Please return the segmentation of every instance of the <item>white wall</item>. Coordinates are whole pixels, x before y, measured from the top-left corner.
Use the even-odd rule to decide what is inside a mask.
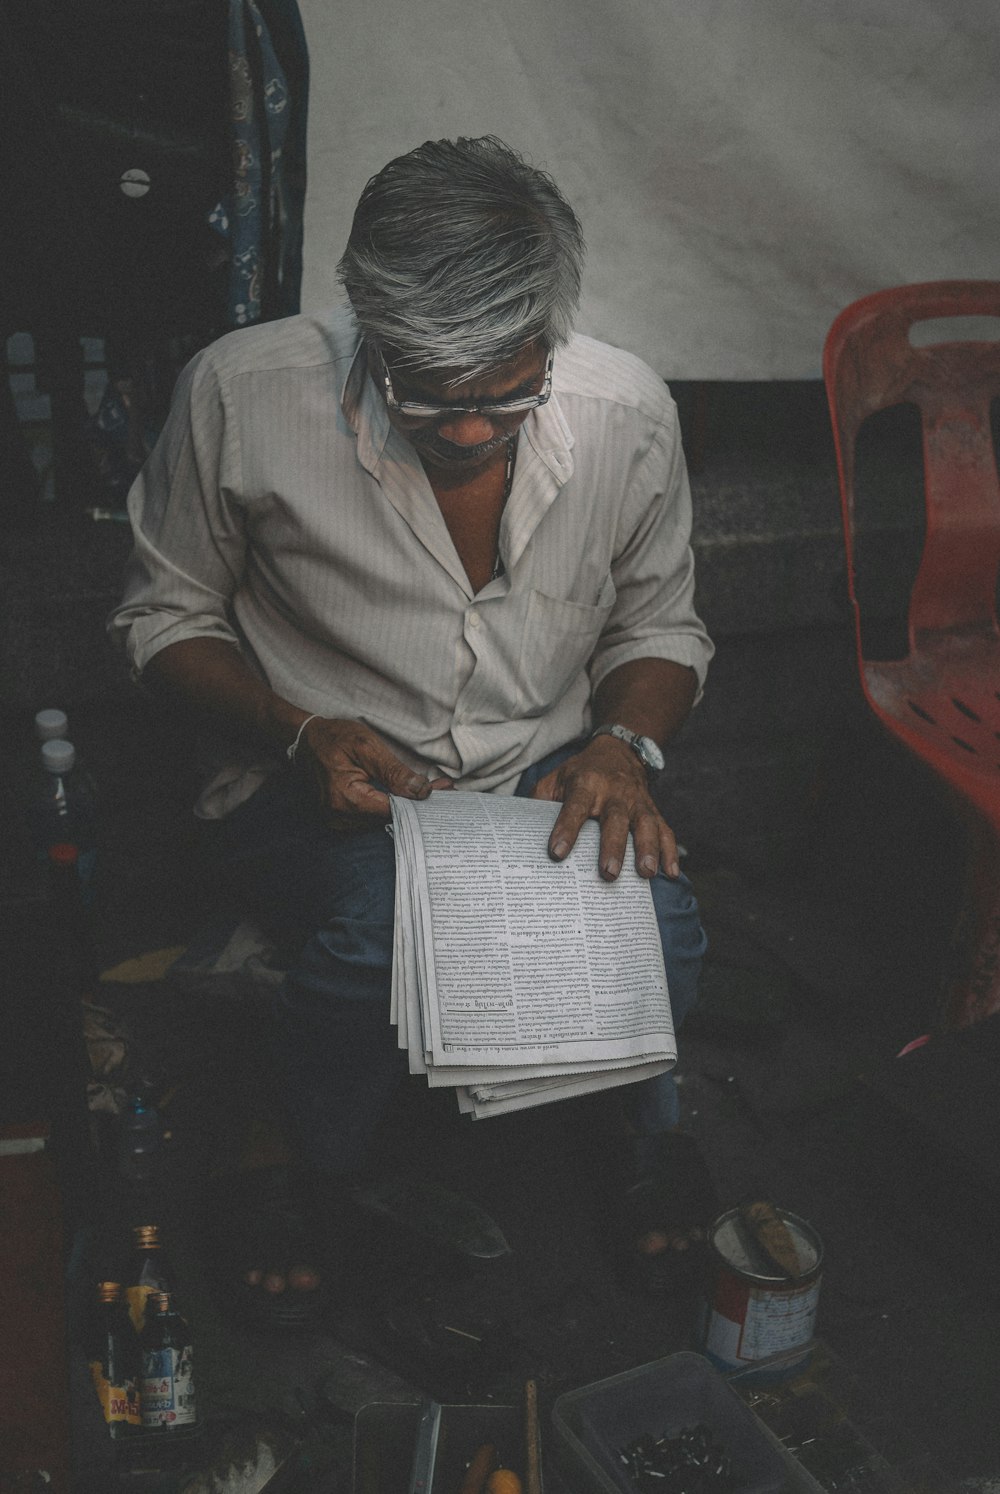
[[[1000,9],[994,0],[481,0],[374,0],[366,6],[300,0],[312,67],[304,307],[310,310],[340,297],[334,271],[362,185],[389,159],[428,138],[496,133],[553,174],[581,217],[590,248],[580,329],[637,351],[667,378],[816,378],[826,329],[839,309],[857,297],[888,285],[938,278],[1000,278]]]

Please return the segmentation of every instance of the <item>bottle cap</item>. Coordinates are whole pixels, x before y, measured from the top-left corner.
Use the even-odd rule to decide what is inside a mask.
[[[159,1248],[160,1244],[159,1235],[159,1226],[154,1224],[134,1226],[132,1232],[136,1246],[140,1248]]]
[[[75,866],[79,858],[78,848],[75,844],[67,842],[60,842],[49,847],[49,859],[51,863],[61,867]]]
[[[75,748],[71,742],[61,738],[44,741],[41,748],[42,761],[46,770],[54,774],[59,774],[67,772],[73,768],[76,758]]]
[[[68,728],[68,719],[65,713],[59,709],[52,708],[39,711],[35,717],[35,728],[37,739],[42,742],[54,739],[65,739]]]
[[[121,1284],[115,1281],[103,1281],[98,1283],[97,1288],[100,1302],[114,1302],[120,1297],[122,1289]]]

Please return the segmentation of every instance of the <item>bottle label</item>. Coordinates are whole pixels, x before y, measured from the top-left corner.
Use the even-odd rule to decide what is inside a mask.
[[[192,1348],[189,1344],[181,1349],[165,1348],[146,1350],[143,1355],[142,1408],[141,1418],[143,1428],[170,1427],[193,1424],[196,1419]]]
[[[128,1286],[125,1294],[128,1305],[129,1315],[136,1333],[141,1333],[145,1325],[147,1304],[149,1296],[158,1288],[152,1285],[137,1284]]]
[[[105,1377],[103,1365],[99,1360],[91,1360],[90,1365],[92,1377],[105,1420],[108,1425],[125,1425],[138,1427],[140,1423],[140,1396],[137,1381],[131,1377],[125,1379],[123,1384],[112,1386]]]

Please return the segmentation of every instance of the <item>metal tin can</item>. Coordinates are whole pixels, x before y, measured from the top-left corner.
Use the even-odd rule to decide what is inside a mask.
[[[734,1209],[720,1216],[710,1230],[710,1242],[716,1262],[716,1272],[703,1317],[702,1348],[707,1358],[725,1372],[743,1371],[746,1379],[778,1380],[797,1373],[807,1361],[812,1349],[823,1258],[822,1242],[810,1225],[796,1215],[778,1209],[778,1215],[794,1238],[802,1273],[796,1282],[778,1274],[765,1274],[754,1260],[741,1225],[739,1211]]]

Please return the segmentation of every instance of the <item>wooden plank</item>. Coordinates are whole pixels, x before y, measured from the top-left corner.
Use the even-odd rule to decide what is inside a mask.
[[[53,1494],[70,1494],[70,1427],[63,1222],[55,1163],[47,1146],[48,1126],[17,1125],[0,1129],[0,1341],[5,1346],[0,1358],[0,1483],[30,1473],[42,1475]]]

